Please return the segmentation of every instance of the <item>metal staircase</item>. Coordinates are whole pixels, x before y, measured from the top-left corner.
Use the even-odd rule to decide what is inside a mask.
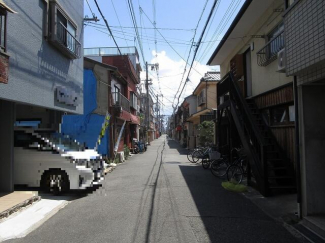
[[[228,73],[218,85],[217,89],[218,103],[221,97],[226,97],[227,100],[218,106],[219,116],[221,119],[222,110],[226,109],[229,117],[230,115],[235,126],[248,158],[249,164],[255,181],[254,183],[250,175],[248,175],[248,182],[256,187],[263,195],[267,196],[272,193],[284,190],[295,190],[295,178],[293,166],[278,144],[271,131],[267,125],[253,99],[245,99],[242,95],[240,87],[233,78],[231,73]]]

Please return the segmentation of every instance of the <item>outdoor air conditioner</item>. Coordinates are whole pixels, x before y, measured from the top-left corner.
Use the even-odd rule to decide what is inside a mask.
[[[283,49],[279,51],[277,55],[278,64],[278,68],[277,72],[285,73],[286,71],[286,64],[285,49]]]

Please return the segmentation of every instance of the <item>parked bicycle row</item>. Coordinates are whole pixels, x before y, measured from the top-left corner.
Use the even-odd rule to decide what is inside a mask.
[[[195,163],[201,163],[204,169],[210,169],[211,173],[215,176],[219,178],[225,178],[229,181],[240,184],[247,175],[247,165],[246,156],[244,152],[243,148],[233,148],[230,153],[228,149],[223,149],[223,153],[217,151],[216,147],[210,146],[200,147],[193,150],[189,150],[187,157],[190,162]]]

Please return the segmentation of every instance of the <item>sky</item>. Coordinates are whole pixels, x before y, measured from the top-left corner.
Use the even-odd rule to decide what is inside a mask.
[[[149,78],[153,80],[150,89],[152,95],[159,95],[159,101],[162,110],[161,114],[168,115],[173,114],[173,106],[180,105],[186,96],[191,95],[200,80],[207,71],[219,71],[219,66],[207,66],[206,64],[243,4],[246,0],[218,0],[198,50],[188,80],[181,96],[179,91],[183,88],[199,40],[215,0],[131,0],[133,6],[139,38],[136,37],[135,26],[132,20],[128,0],[97,0],[99,6],[111,29],[116,42],[119,47],[136,46],[139,54],[139,58],[142,68],[141,79],[143,83],[146,77],[144,60],[150,64],[159,63],[158,71],[149,69]],[[84,31],[84,47],[116,47],[95,4],[94,0],[85,0],[84,14],[89,17],[96,16],[101,21],[95,22],[85,22]],[[156,28],[153,27],[156,22]]]

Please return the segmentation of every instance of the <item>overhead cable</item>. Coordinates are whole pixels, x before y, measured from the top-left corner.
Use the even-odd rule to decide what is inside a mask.
[[[196,55],[201,43],[203,37],[208,24],[210,20],[214,10],[218,1],[219,0],[215,0],[210,12],[207,20],[202,32],[199,40],[197,44],[197,48],[195,50],[192,62],[188,73],[187,77],[180,94],[178,97],[177,105],[175,106],[173,114],[175,111],[179,103],[179,100],[182,93],[185,87],[191,71]]]

